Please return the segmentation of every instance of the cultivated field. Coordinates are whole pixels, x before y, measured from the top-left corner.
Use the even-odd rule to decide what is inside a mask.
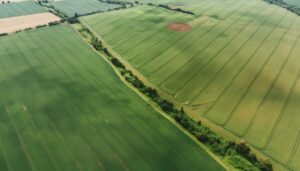
[[[23,16],[13,17],[2,19],[0,19],[0,33],[12,33],[21,30],[29,28],[35,28],[36,26],[48,24],[50,22],[59,21],[60,19],[60,18],[51,13],[50,13],[46,12],[48,13],[43,13],[28,15]]]
[[[0,170],[64,170],[150,170],[224,170],[218,163],[184,133],[158,113],[135,93],[125,86],[117,76],[110,66],[83,41],[69,25],[42,28],[18,33],[0,38],[0,106],[1,113],[0,128]]]
[[[146,6],[94,15],[81,18],[83,22],[97,32],[112,48],[116,52],[144,75],[153,83],[182,103],[185,109],[196,119],[204,117],[250,143],[273,160],[287,169],[300,170],[300,124],[299,106],[300,98],[300,60],[299,56],[300,52],[300,17],[280,7],[268,4],[260,0],[243,0],[239,1],[227,0],[215,0],[213,1],[190,1],[186,3],[181,3],[182,8],[196,12],[194,16],[171,11],[156,7]],[[179,30],[170,29],[170,25],[188,25],[191,29],[183,32]]]
[[[22,2],[11,3],[1,4],[0,2],[0,19],[3,18],[13,17],[18,16],[34,14],[39,13],[46,12],[46,10],[33,2],[34,1],[26,1]]]
[[[120,5],[105,3],[101,2],[97,0],[58,0],[60,1],[55,1],[48,4],[52,5],[66,14],[66,15],[70,16],[74,16],[76,14],[74,13],[80,14],[84,14],[99,11],[104,11],[115,8],[120,7]]]

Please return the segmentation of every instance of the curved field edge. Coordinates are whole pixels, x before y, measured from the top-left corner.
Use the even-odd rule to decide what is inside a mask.
[[[94,49],[93,47],[87,39],[82,36],[78,30],[81,27],[77,25],[79,24],[74,24],[72,25],[74,29],[75,30],[76,30],[78,35],[81,36],[82,39],[87,42],[94,51],[99,54],[100,57],[109,64],[119,78],[125,85],[139,96],[147,103],[151,105],[155,111],[156,111],[173,124],[191,139],[203,149],[215,160],[223,167],[224,167],[227,171],[229,167],[232,169],[234,169],[227,165],[226,165],[222,162],[221,158],[215,155],[208,147],[201,143],[189,132],[181,125],[177,122],[169,115],[161,109],[159,105],[152,100],[127,81],[122,74],[121,74],[119,69],[114,65],[111,62],[104,54]]]
[[[135,76],[145,84],[145,86],[151,87],[156,90],[160,96],[173,104],[176,109],[182,109],[183,104],[158,86],[149,80],[134,67],[111,47],[102,37],[89,26],[90,25],[83,20],[85,19],[80,18],[80,23],[85,27],[95,36],[102,42],[103,46],[108,49],[109,53],[111,53],[113,57],[118,59],[126,68],[126,70],[130,71]],[[243,140],[232,133],[228,131],[216,124],[201,116],[197,115],[197,119],[193,116],[192,112],[193,110],[188,108],[184,108],[184,112],[189,115],[188,116],[198,121],[206,127],[210,129],[214,132],[221,136],[222,138],[226,137],[225,140],[230,140],[236,142],[243,142]],[[147,101],[153,103],[156,108],[161,111],[177,125],[187,131],[184,127],[179,124],[171,117],[160,109],[162,108],[150,98],[146,96],[139,90],[123,78],[120,78],[127,84],[135,91],[148,99]],[[212,148],[206,147],[205,149],[209,150],[211,154],[215,156],[221,160],[224,166],[229,170],[239,170],[236,168],[234,168],[233,164],[228,158],[228,156],[219,156],[212,152]],[[250,144],[251,148],[254,152],[257,157],[263,160],[271,158],[258,150]],[[282,166],[272,162],[272,164],[275,164],[275,170],[283,170]],[[124,77],[124,75],[120,74],[120,70],[116,69],[119,67],[117,67],[111,64],[112,66],[121,77]],[[190,133],[194,140],[199,141]],[[85,40],[87,38],[81,37]],[[206,145],[201,143],[199,144]]]

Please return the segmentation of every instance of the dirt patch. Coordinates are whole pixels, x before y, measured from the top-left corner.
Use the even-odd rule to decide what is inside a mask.
[[[191,30],[192,28],[192,27],[185,23],[173,23],[171,24],[170,24],[166,27],[169,29],[175,31],[183,32],[187,32]]]
[[[59,21],[60,19],[60,18],[51,13],[50,13],[46,12],[48,13],[43,13],[28,15],[23,16],[13,17],[8,18],[0,19],[0,33],[11,33],[28,28],[34,28],[39,25],[42,25],[50,23],[48,22]]]

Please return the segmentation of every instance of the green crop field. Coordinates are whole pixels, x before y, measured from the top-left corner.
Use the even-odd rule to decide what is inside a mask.
[[[22,2],[11,3],[1,4],[0,2],[0,19],[3,18],[19,16],[26,15],[34,14],[38,13],[47,12],[46,10],[38,5],[32,1],[26,1]]]
[[[58,1],[50,2],[49,4],[60,10],[69,16],[73,16],[76,14],[74,13],[81,14],[85,14],[98,11],[104,11],[115,8],[120,7],[120,5],[101,2],[97,0],[60,0]]]
[[[238,1],[230,0],[196,1],[181,2],[181,7],[192,11],[197,15],[189,15],[151,6],[142,6],[129,9],[82,17],[81,21],[86,25],[91,28],[110,45],[112,49],[139,71],[149,80],[166,92],[174,96],[195,119],[203,117],[250,143],[274,161],[287,169],[300,170],[300,150],[299,146],[300,136],[300,117],[299,113],[300,91],[300,60],[299,56],[300,52],[300,17],[278,6],[269,4],[259,0],[242,0]],[[190,26],[191,30],[183,32],[170,30],[168,26],[173,23],[184,23]]]
[[[283,1],[289,4],[300,8],[300,0],[285,0]]]
[[[225,170],[210,155],[184,133],[155,110],[134,92],[124,85],[109,65],[83,41],[69,25],[49,27],[23,32],[0,38],[0,95],[0,113],[1,117],[0,124],[0,170],[71,170],[170,170]]]

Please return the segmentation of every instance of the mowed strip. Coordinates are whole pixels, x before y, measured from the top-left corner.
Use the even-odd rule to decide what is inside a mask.
[[[55,15],[51,13],[47,12],[48,13],[43,13],[27,15],[23,16],[13,17],[8,18],[0,19],[0,33],[12,33],[21,30],[29,28],[35,28],[36,26],[43,25],[47,24],[51,22],[58,21],[61,19]]]
[[[0,117],[0,170],[92,170],[194,170],[221,171],[225,169],[195,142],[155,110],[134,92],[124,85],[110,66],[86,43],[80,37],[69,25],[60,25],[21,32],[0,38]]]

